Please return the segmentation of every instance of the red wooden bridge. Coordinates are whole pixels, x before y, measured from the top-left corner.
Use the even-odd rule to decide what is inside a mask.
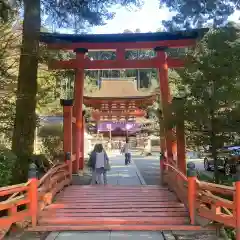
[[[27,230],[32,231],[59,231],[80,230],[84,231],[109,230],[153,231],[166,230],[173,230],[196,231],[204,229],[216,229],[219,225],[213,224],[212,222],[218,223],[238,230],[237,225],[239,222],[239,205],[240,180],[236,183],[235,187],[228,187],[220,185],[212,184],[198,180],[193,169],[189,169],[187,177],[172,165],[163,162],[164,172],[162,181],[166,183],[165,186],[149,186],[145,185],[137,186],[122,186],[118,185],[114,186],[110,185],[102,186],[83,186],[71,185],[71,176],[69,173],[69,168],[67,164],[62,164],[54,167],[42,178],[38,181],[34,176],[34,169],[31,169],[31,177],[27,183],[23,184],[0,188],[0,196],[7,196],[8,199],[0,203],[0,209],[3,215],[0,219],[0,223],[2,234],[5,234],[12,224],[19,222],[27,223]]]
[[[118,98],[102,96],[83,97],[84,69],[102,69],[157,68],[159,74],[163,121],[168,122],[170,114],[168,109],[171,102],[170,92],[168,82],[168,68],[184,67],[184,62],[179,59],[174,59],[167,57],[166,48],[174,48],[192,46],[205,30],[193,30],[189,32],[134,34],[98,35],[74,35],[41,33],[41,41],[48,44],[49,48],[76,51],[76,59],[65,61],[55,61],[51,63],[51,67],[57,69],[76,69],[75,94],[75,104],[72,99],[62,100],[64,116],[64,144],[65,162],[53,167],[39,181],[36,177],[36,170],[32,164],[30,168],[29,181],[22,184],[0,188],[0,197],[5,198],[0,203],[0,226],[3,234],[16,222],[29,222],[28,229],[34,231],[87,230],[197,230],[205,228],[216,228],[215,223],[236,229],[237,240],[240,240],[240,174],[238,173],[235,185],[231,187],[204,182],[197,179],[194,167],[191,163],[186,174],[184,121],[176,125],[177,161],[172,160],[172,151],[173,131],[167,128],[161,130],[161,150],[168,153],[165,159],[160,161],[161,168],[159,172],[162,182],[157,186],[106,186],[97,188],[93,186],[71,186],[72,178],[72,173],[83,169],[83,156],[84,116],[82,110],[82,103],[110,113],[113,106],[118,106],[114,112],[131,107],[131,112],[141,106],[144,102],[148,104],[153,103],[153,96],[136,96],[132,98],[128,96],[118,96]],[[151,59],[137,60],[125,60],[125,52],[130,49],[155,49],[157,55]],[[112,50],[116,52],[116,60],[89,60],[85,54],[89,50]],[[104,194],[98,195],[99,191],[103,190]]]
[[[140,186],[125,186],[115,185],[117,186],[96,187],[92,186],[88,187],[70,186],[62,193],[60,193],[55,202],[44,209],[41,213],[38,220],[38,225],[35,230],[69,230],[69,224],[71,230],[145,230],[172,229],[185,228],[189,223],[188,213],[183,204],[179,202],[175,195],[166,188],[158,186],[150,186],[146,187]]]

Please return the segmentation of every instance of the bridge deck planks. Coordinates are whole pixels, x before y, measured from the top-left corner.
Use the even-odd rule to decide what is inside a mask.
[[[64,230],[117,230],[121,229],[132,230],[152,230],[186,229],[186,227],[194,228],[189,223],[189,215],[183,204],[179,202],[175,195],[166,188],[158,186],[122,186],[117,185],[113,186],[68,186],[65,190],[58,194],[54,202],[43,210],[40,214],[38,220],[38,226],[32,230],[41,231],[41,229],[46,229],[43,231]]]

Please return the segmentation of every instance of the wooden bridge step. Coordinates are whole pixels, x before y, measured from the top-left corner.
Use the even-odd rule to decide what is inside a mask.
[[[96,186],[94,185],[92,185],[88,188],[84,188],[86,187],[82,185],[81,186],[83,186],[82,190],[80,190],[87,194],[88,193],[93,193],[93,192],[90,188],[94,189],[94,192],[112,192],[112,191],[119,192],[132,192],[145,193],[149,191],[154,192],[159,192],[157,191],[165,192],[169,192],[169,189],[164,187],[165,188],[159,187],[161,186],[152,188],[151,186],[147,185],[141,185],[137,190],[136,187],[138,185],[134,186],[120,185],[116,185],[111,187],[107,186],[94,187]],[[72,185],[65,191],[73,192],[77,192],[79,191],[78,186],[79,188],[79,185]],[[117,186],[118,190],[116,191],[116,186]],[[119,186],[121,187],[118,187]]]
[[[119,190],[139,190],[139,189],[145,191],[149,189],[150,190],[164,190],[169,191],[168,187],[165,187],[157,185],[109,185],[109,184],[105,186],[103,184],[102,186],[96,185],[81,185],[81,189],[88,191],[87,190],[93,191],[91,190],[94,189],[98,190],[105,189],[113,189],[115,190],[117,188]],[[79,190],[79,185],[72,185],[67,188],[67,189],[71,191],[74,190]]]
[[[56,201],[41,212],[38,219],[38,231],[82,230],[147,230],[151,231],[162,230],[181,229],[186,230],[189,223],[189,215],[183,204],[178,201],[175,195],[166,189],[156,186],[87,186],[70,186],[56,196]],[[192,225],[189,229],[195,229]]]
[[[168,217],[161,217],[163,216],[157,217],[121,217],[117,218],[113,217],[67,217],[62,215],[60,218],[60,216],[52,217],[48,216],[40,218],[39,219],[38,221],[39,225],[68,225],[66,224],[73,225],[100,225],[104,224],[113,225],[119,224],[130,225],[140,224],[142,225],[146,224],[157,225],[164,225],[168,224],[175,225],[181,225],[188,224],[190,220],[186,217],[179,216],[173,217],[172,216]]]
[[[43,212],[41,215],[42,217],[53,216],[58,218],[63,217],[108,217],[187,217],[188,215],[189,214],[185,211],[186,212],[131,212],[133,211],[116,213],[108,212],[97,213],[95,212],[89,213],[73,212],[69,212],[65,211],[63,212],[50,212],[52,213],[47,212]]]
[[[156,202],[160,203],[162,202],[177,201],[177,198],[175,197],[168,198],[166,197],[161,197],[157,198],[141,198],[137,199],[131,198],[111,199],[88,199],[84,200],[80,199],[72,199],[68,200],[62,199],[59,201],[57,202],[62,203],[77,203],[81,204],[90,203],[100,203],[98,204],[105,203],[110,203],[115,202],[113,203],[118,203],[122,204],[127,203],[142,202],[140,203],[148,202],[146,203],[150,202],[148,203]]]
[[[88,188],[90,189],[81,188],[81,193],[84,195],[101,195],[98,193],[105,194],[113,195],[117,194],[119,195],[123,193],[134,194],[134,193],[141,194],[148,194],[149,192],[154,193],[167,193],[165,194],[172,193],[166,188],[158,188],[140,187],[138,188],[134,187],[130,187],[126,186],[125,188],[119,187],[101,187],[97,188],[93,186],[92,189]],[[79,192],[79,186],[77,186],[78,188],[73,189],[72,186],[70,186],[63,192],[65,193],[78,194]]]
[[[115,202],[109,203],[90,203],[80,204],[82,203],[75,204],[74,202],[72,203],[64,203],[58,202],[56,203],[51,205],[46,209],[56,208],[83,209],[120,209],[139,208],[160,208],[177,207],[181,207],[184,205],[179,203],[173,202],[152,202],[154,203],[148,202],[143,203],[141,202],[137,202],[113,203]]]
[[[141,193],[127,193],[125,192],[123,193],[116,194],[112,193],[103,193],[89,194],[73,193],[69,194],[65,193],[60,194],[59,197],[66,199],[70,199],[78,197],[82,199],[91,198],[111,199],[114,198],[123,197],[125,194],[126,196],[127,197],[137,198],[141,197],[143,198],[150,197],[175,197],[176,195],[170,192],[168,193],[169,192],[164,193],[160,192],[152,193],[152,191],[150,196],[149,193],[139,194]]]
[[[92,209],[84,208],[54,208],[54,206],[51,206],[51,208],[45,209],[42,213],[42,214],[50,212],[51,214],[57,212],[62,213],[69,212],[73,212],[78,213],[76,212],[83,213],[103,213],[101,212],[108,213],[116,213],[133,212],[131,213],[138,212],[145,212],[149,213],[154,212],[184,212],[187,210],[183,207],[170,207],[166,208],[164,207],[162,208],[158,206],[158,208],[103,208],[105,209],[99,208],[90,208]]]
[[[138,225],[108,225],[104,224],[100,225],[67,225],[69,224],[63,225],[44,225],[38,226],[34,228],[28,228],[27,231],[47,232],[47,231],[51,232],[52,231],[165,231],[163,230],[170,231],[176,230],[189,231],[196,231],[203,230],[203,228],[199,226],[187,225],[171,225],[173,224],[165,225]]]
[[[120,194],[103,194],[105,193],[99,194],[95,194],[87,195],[89,194],[84,195],[80,193],[79,193],[68,195],[65,193],[58,196],[64,199],[72,199],[78,197],[81,199],[87,199],[91,198],[96,199],[94,198],[107,199],[115,199],[119,197],[123,197],[125,195],[129,198],[144,198],[149,197],[153,198],[162,197],[175,197],[175,195],[171,193],[151,193],[150,197],[148,192],[148,194],[147,194],[127,193],[129,194],[124,193]]]

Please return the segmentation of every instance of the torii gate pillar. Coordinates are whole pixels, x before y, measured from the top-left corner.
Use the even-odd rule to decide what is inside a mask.
[[[84,165],[84,134],[83,113],[83,101],[84,79],[84,62],[85,54],[89,50],[81,48],[78,48],[74,50],[76,54],[77,68],[75,74],[75,85],[74,94],[75,102],[73,111],[76,118],[75,141],[73,144],[75,145],[76,157],[73,168],[73,173],[77,173],[79,169],[82,170]]]
[[[163,143],[161,145],[162,148],[165,148],[166,145],[167,157],[167,161],[171,159],[173,159],[172,146],[172,130],[167,127],[167,125],[169,122],[170,117],[169,106],[171,102],[171,98],[169,86],[168,75],[168,67],[167,60],[166,47],[156,47],[154,50],[156,51],[159,64],[158,72],[160,73],[158,74],[160,86],[161,101],[163,113],[164,130],[165,142],[165,147]],[[163,153],[165,153],[165,149],[162,149]]]

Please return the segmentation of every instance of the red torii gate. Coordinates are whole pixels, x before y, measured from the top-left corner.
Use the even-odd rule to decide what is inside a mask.
[[[168,79],[168,68],[184,67],[184,62],[180,59],[167,57],[166,49],[171,48],[179,48],[193,46],[198,38],[202,36],[206,29],[197,29],[199,30],[183,31],[169,33],[165,32],[157,33],[142,33],[87,35],[58,34],[52,33],[41,33],[40,38],[41,42],[48,44],[48,48],[52,49],[67,50],[73,50],[76,54],[76,58],[65,61],[53,61],[49,64],[50,69],[75,69],[75,80],[74,107],[73,100],[61,100],[64,110],[64,153],[71,152],[70,163],[70,170],[72,167],[72,161],[75,162],[73,169],[74,173],[83,168],[83,161],[84,156],[83,152],[84,130],[84,120],[82,112],[83,98],[84,70],[109,69],[133,69],[154,68],[158,69],[160,85],[161,99],[164,120],[167,122],[169,118],[169,114],[168,107],[171,101]],[[125,57],[125,51],[135,49],[154,49],[156,53],[155,57],[151,59],[139,60],[127,60]],[[178,167],[184,173],[186,172],[185,153],[185,141],[183,131],[185,129],[178,129],[177,141],[178,147]],[[108,50],[116,51],[116,60],[91,60],[85,55],[89,51],[110,51]],[[162,151],[167,151],[168,159],[172,159],[172,131],[165,129],[164,134],[165,141],[161,141],[161,147]],[[72,132],[72,123],[75,123],[76,129]]]

